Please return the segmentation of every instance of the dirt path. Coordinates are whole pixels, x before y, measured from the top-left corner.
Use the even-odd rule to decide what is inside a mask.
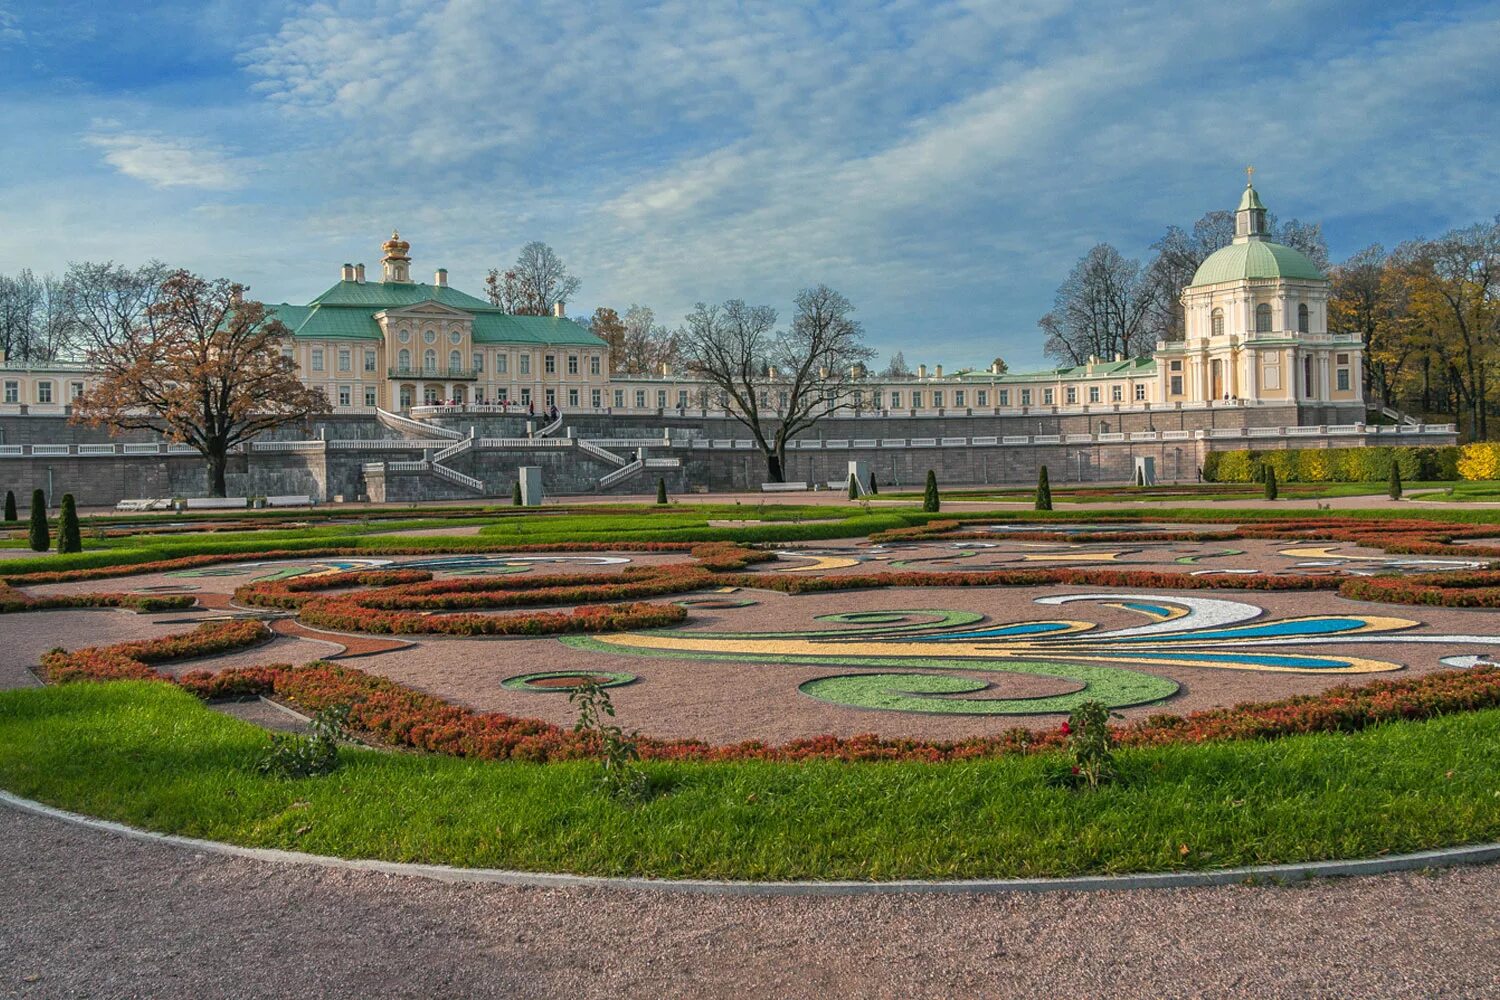
[[[1269,888],[1230,887],[1101,894],[754,899],[452,885],[372,874],[326,871],[209,857],[78,828],[0,807],[0,996],[23,998],[502,997],[1247,997],[1500,997],[1500,920],[1490,902],[1500,890],[1500,867]]]

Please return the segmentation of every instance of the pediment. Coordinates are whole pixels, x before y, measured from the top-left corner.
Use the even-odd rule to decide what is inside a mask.
[[[377,320],[388,318],[435,318],[472,320],[472,313],[446,305],[434,299],[430,299],[410,305],[385,309],[375,314]]]

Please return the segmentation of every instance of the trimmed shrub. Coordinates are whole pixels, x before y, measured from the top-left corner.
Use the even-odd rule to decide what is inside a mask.
[[[7,490],[4,503],[4,514],[3,519],[7,522],[16,522],[18,519],[18,513],[14,490]]]
[[[1459,474],[1463,479],[1472,481],[1500,479],[1500,443],[1492,442],[1475,442],[1463,446],[1456,467]]]
[[[871,495],[878,495],[878,487],[876,482],[876,478],[873,471],[870,476],[869,488]]]
[[[666,505],[668,502],[668,497],[667,490],[664,478],[659,477],[656,492],[656,503],[660,505]]]
[[[849,500],[857,500],[859,496],[858,486],[855,475],[851,473],[848,478],[848,488],[847,495]]]
[[[522,506],[522,488],[518,479],[513,485],[511,496],[511,502],[513,506]]]
[[[1390,499],[1396,500],[1401,498],[1402,494],[1402,483],[1399,463],[1392,462],[1390,468],[1390,473],[1388,485],[1388,495]]]
[[[65,493],[62,499],[57,550],[60,553],[74,553],[83,551],[80,529],[74,496],[70,493]]]
[[[1043,464],[1039,469],[1034,501],[1034,509],[1041,511],[1051,511],[1053,506],[1047,465]]]
[[[47,519],[44,492],[40,489],[35,489],[33,493],[30,514],[29,546],[32,550],[38,552],[47,552],[50,546],[50,536]]]
[[[1461,452],[1457,446],[1432,447],[1377,446],[1373,447],[1329,449],[1285,449],[1260,452],[1250,451],[1210,452],[1203,465],[1204,481],[1227,483],[1263,482],[1263,469],[1268,466],[1275,467],[1279,482],[1377,482],[1387,481],[1392,465],[1398,465],[1403,482],[1419,480],[1452,480],[1460,478]],[[1484,449],[1498,446],[1482,444],[1471,452],[1473,478],[1489,478],[1482,474],[1487,470],[1500,479],[1500,458],[1485,458]]]
[[[1278,494],[1277,477],[1276,468],[1272,465],[1267,465],[1264,469],[1264,495],[1265,499],[1273,501],[1277,499]]]
[[[940,500],[935,472],[929,468],[927,472],[923,506],[924,512],[933,513],[940,511]]]

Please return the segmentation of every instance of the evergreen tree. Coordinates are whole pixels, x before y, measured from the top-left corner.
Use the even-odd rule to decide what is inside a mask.
[[[851,473],[848,478],[848,499],[856,501],[859,497],[859,493],[857,481],[855,475]]]
[[[1278,495],[1278,489],[1276,472],[1274,466],[1267,464],[1264,468],[1264,498],[1268,500],[1276,500]]]
[[[935,472],[929,469],[927,473],[923,505],[923,511],[934,513],[940,511],[940,500]]]
[[[44,493],[40,488],[33,491],[30,518],[29,544],[32,550],[38,552],[46,552],[50,546],[50,536],[48,526]]]
[[[659,477],[657,486],[656,497],[656,503],[660,505],[666,505],[668,502],[668,495],[664,477]]]
[[[1396,500],[1401,498],[1403,491],[1399,468],[1399,464],[1393,456],[1390,467],[1390,471],[1388,487],[1388,494],[1390,499]]]
[[[74,495],[67,493],[62,498],[57,549],[59,553],[82,552],[81,534]]]
[[[14,522],[18,520],[18,514],[14,490],[7,490],[6,493],[4,507],[4,521],[10,522]]]
[[[513,506],[522,506],[522,489],[519,479],[513,483],[511,500]]]
[[[1048,471],[1046,464],[1040,466],[1036,488],[1034,509],[1041,511],[1051,511],[1053,507]]]
[[[872,472],[870,476],[869,485],[869,492],[873,495],[878,494],[878,489],[874,473]]]

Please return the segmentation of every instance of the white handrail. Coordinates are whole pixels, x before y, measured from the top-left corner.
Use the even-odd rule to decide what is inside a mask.
[[[434,453],[432,459],[435,463],[444,461],[449,458],[468,450],[474,446],[475,440],[472,436],[460,440]]]
[[[433,463],[429,465],[430,471],[439,477],[454,483],[466,486],[478,492],[484,492],[485,487],[483,481],[447,467]]]
[[[600,460],[619,467],[625,466],[629,460],[583,439],[575,439],[578,449]]]
[[[558,416],[554,421],[537,431],[535,436],[544,438],[549,436],[560,428],[563,422],[563,416],[560,411]]]
[[[606,475],[599,480],[599,488],[605,489],[640,472],[644,466],[643,460],[638,459]]]
[[[425,436],[435,435],[455,440],[464,436],[458,431],[405,417],[376,406],[376,416],[380,423],[389,428],[404,433],[419,433]]]

